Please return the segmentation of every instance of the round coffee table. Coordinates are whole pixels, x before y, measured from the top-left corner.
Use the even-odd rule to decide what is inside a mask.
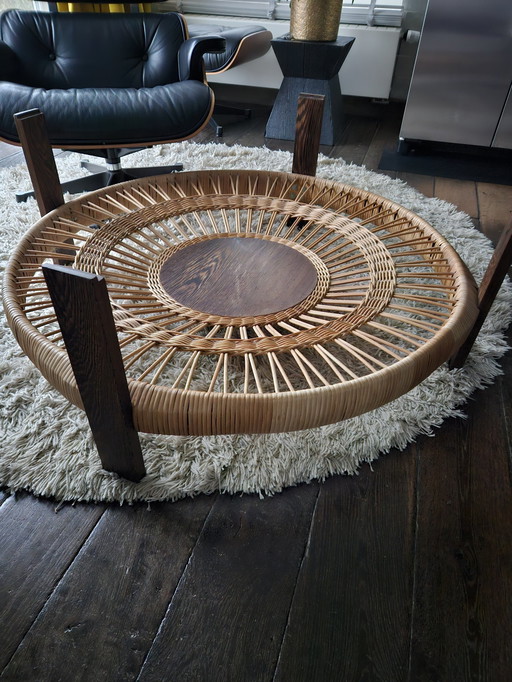
[[[141,179],[95,192],[66,203],[40,220],[25,235],[8,264],[3,298],[9,323],[22,348],[49,381],[75,405],[83,405],[42,272],[43,263],[56,261],[105,278],[120,346],[137,430],[176,435],[272,432],[310,428],[352,417],[393,399],[414,387],[455,352],[472,328],[477,312],[476,285],[464,264],[447,241],[419,216],[384,198],[350,186],[316,178],[283,173],[236,170],[191,172]]]

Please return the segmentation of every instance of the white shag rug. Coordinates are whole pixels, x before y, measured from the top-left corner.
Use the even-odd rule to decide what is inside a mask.
[[[337,424],[301,432],[252,436],[181,437],[140,434],[148,475],[137,485],[102,470],[84,414],[69,403],[45,381],[17,345],[2,313],[0,323],[0,484],[13,491],[24,489],[62,501],[117,501],[121,502],[173,500],[186,496],[217,491],[273,494],[288,486],[338,474],[355,474],[361,462],[370,462],[393,448],[402,449],[420,434],[431,434],[447,417],[464,416],[461,407],[475,389],[489,385],[500,372],[498,360],[507,350],[504,333],[512,317],[512,287],[508,281],[502,288],[464,369],[449,371],[444,365],[408,394],[372,412]],[[361,187],[394,200],[423,217],[452,243],[479,282],[492,253],[492,244],[473,227],[470,218],[446,202],[425,197],[402,182],[341,161],[320,156],[316,175]],[[127,158],[126,165],[156,165],[183,162],[186,170],[209,168],[249,168],[291,171],[291,154],[259,148],[232,147],[214,143],[205,145],[188,142],[141,151]],[[3,273],[10,251],[38,217],[35,201],[17,205],[14,191],[31,187],[24,165],[0,171],[0,267]],[[77,154],[57,160],[62,180],[82,175]]]

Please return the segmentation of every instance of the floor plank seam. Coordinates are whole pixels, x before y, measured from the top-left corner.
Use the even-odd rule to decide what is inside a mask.
[[[151,644],[142,661],[138,675],[134,678],[134,682],[138,682],[140,680],[147,662],[150,657],[154,647],[163,629],[168,616],[172,608],[174,600],[178,594],[194,555],[196,548],[204,534],[204,530],[213,511],[219,496],[217,494],[204,520],[202,527],[190,552],[186,563],[166,608],[163,616],[156,631]]]
[[[417,557],[417,548],[419,528],[419,519],[420,517],[419,510],[421,499],[419,492],[420,488],[421,467],[419,461],[421,454],[420,449],[416,443],[414,446],[415,452],[416,472],[414,488],[415,499],[413,524],[414,530],[413,555],[412,575],[411,598],[410,634],[409,639],[408,668],[406,680],[409,682],[415,682],[412,678],[412,665],[414,645],[414,628],[416,613],[416,599],[417,577],[418,564]]]
[[[507,418],[506,407],[506,398],[504,395],[504,382],[502,378],[500,388],[500,395],[501,411],[503,418],[504,427],[508,449],[508,465],[509,481],[512,488],[512,435],[510,432],[509,422]]]
[[[321,489],[320,484],[318,484],[317,493],[311,514],[311,518],[308,533],[297,572],[294,584],[294,588],[291,597],[287,615],[286,622],[282,635],[281,641],[275,667],[272,676],[272,682],[276,682],[276,677],[280,662],[284,642],[289,625],[294,602],[299,580],[304,562],[311,544],[312,535]]]
[[[80,546],[75,553],[70,559],[69,563],[63,569],[60,575],[56,580],[51,591],[49,591],[38,612],[21,638],[15,649],[0,673],[0,678],[2,678],[25,640],[45,610],[52,597],[63,581],[71,568],[77,560],[84,549],[101,520],[104,516],[106,509],[104,509],[103,513],[99,516]],[[57,509],[54,513],[58,513]]]

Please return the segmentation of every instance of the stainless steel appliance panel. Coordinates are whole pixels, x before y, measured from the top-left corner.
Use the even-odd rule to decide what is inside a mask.
[[[507,100],[500,119],[493,142],[492,146],[501,148],[512,149],[512,87],[508,94]]]
[[[485,146],[491,146],[498,123],[512,80],[512,0],[429,0],[400,134],[401,138]]]

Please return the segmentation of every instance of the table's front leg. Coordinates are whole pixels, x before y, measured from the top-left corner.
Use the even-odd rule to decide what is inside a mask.
[[[102,464],[103,468],[133,481],[139,481],[146,473],[137,432],[134,428],[130,395],[105,281],[103,277],[58,265],[44,264],[43,271],[71,364]]]

